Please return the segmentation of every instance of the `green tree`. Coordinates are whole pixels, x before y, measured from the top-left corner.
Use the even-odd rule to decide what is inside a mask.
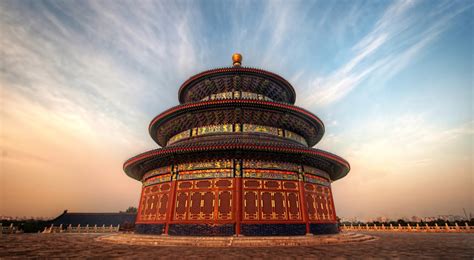
[[[125,212],[128,213],[137,213],[138,211],[136,207],[131,206],[127,208]]]

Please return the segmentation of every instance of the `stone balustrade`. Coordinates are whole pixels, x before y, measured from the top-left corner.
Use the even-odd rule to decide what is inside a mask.
[[[101,225],[103,226],[96,226],[98,225],[91,226],[87,225],[85,226],[81,226],[80,224],[76,226],[69,225],[65,228],[63,228],[63,225],[55,226],[53,224],[49,227],[46,227],[44,231],[41,233],[105,233],[118,232],[120,228],[120,225],[115,226],[115,227],[111,225],[109,226]]]
[[[18,227],[13,226],[13,223],[8,226],[4,226],[2,225],[4,224],[0,223],[0,235],[5,234],[10,234],[23,233],[22,231],[17,228]]]
[[[341,230],[346,231],[384,231],[407,232],[457,232],[474,233],[474,228],[467,223],[464,225],[458,225],[456,222],[454,226],[451,226],[446,223],[443,227],[436,224],[434,226],[430,226],[427,224],[423,225],[417,224],[414,226],[409,224],[406,226],[402,226],[401,224],[395,225],[390,224],[389,227],[383,224],[379,226],[366,224],[364,225],[359,224],[357,225],[345,225],[345,224],[341,226]]]

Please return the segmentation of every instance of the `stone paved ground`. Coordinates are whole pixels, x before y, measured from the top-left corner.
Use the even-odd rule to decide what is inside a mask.
[[[163,236],[123,233],[118,233],[97,237],[98,242],[105,242],[117,244],[139,245],[150,246],[162,246],[197,247],[259,247],[280,247],[284,246],[301,247],[311,247],[320,245],[363,242],[378,239],[373,236],[364,234],[349,232],[345,232],[337,235],[321,235],[315,236],[311,235],[305,236],[277,236],[255,237],[250,236],[230,237],[200,237],[178,236]]]
[[[13,257],[81,257],[125,257],[140,258],[151,257],[155,258],[160,257],[172,259],[207,258],[274,258],[278,259],[287,258],[351,258],[410,258],[414,259],[429,258],[474,259],[474,234],[460,233],[392,233],[372,232],[367,234],[376,236],[381,239],[368,242],[345,244],[325,245],[309,247],[250,248],[190,248],[124,245],[99,242],[94,239],[101,235],[95,234],[33,234],[5,235],[0,238],[0,258]]]

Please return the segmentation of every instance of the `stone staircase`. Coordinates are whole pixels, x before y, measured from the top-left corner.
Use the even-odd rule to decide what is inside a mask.
[[[162,236],[152,235],[126,234],[118,234],[102,236],[96,239],[99,241],[111,243],[138,245],[169,246],[192,247],[273,247],[277,246],[284,247],[311,246],[328,244],[349,243],[362,242],[374,240],[376,238],[370,235],[354,233],[343,233],[334,235],[321,235],[315,236],[311,235],[303,236],[283,236],[261,237],[247,237],[243,236],[233,237],[189,237],[160,235]]]

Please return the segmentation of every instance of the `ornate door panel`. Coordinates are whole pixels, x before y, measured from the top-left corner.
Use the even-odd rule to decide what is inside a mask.
[[[243,212],[244,210],[243,219],[246,220],[258,220],[258,215],[259,209],[258,204],[258,193],[255,191],[244,191],[243,198]]]
[[[168,195],[169,194],[165,193],[160,197],[160,207],[159,207],[156,219],[159,220],[165,220],[166,218],[166,212],[168,200]]]
[[[318,184],[306,183],[305,186],[306,199],[309,221],[335,221],[336,219],[334,208],[333,208],[331,191],[330,187],[323,186]]]
[[[176,210],[174,220],[189,221],[189,222],[210,221],[232,221],[233,216],[232,211],[233,183],[232,179],[203,179],[199,180],[194,180],[178,181],[178,190],[175,203],[176,203]]]
[[[175,216],[175,220],[184,220],[187,218],[188,198],[189,193],[187,192],[178,192],[176,198]]]
[[[307,193],[305,194],[306,198],[307,210],[308,214],[308,218],[311,220],[316,220],[317,218],[317,214],[316,210],[315,201],[314,195],[310,193]]]
[[[298,189],[298,182],[294,181],[243,179],[243,221],[254,221],[256,220],[267,221],[289,220],[298,221],[302,220],[302,219]]]
[[[282,220],[286,220],[287,218],[286,202],[285,193],[283,192],[275,192],[273,196],[274,210],[274,218],[272,219]]]
[[[163,183],[149,186],[143,189],[143,191],[140,208],[139,209],[137,223],[144,222],[164,221],[166,218],[166,211],[169,194],[170,187],[170,183]]]
[[[141,203],[140,207],[139,218],[138,220],[140,221],[145,219],[146,200],[146,197],[144,193],[142,196]]]
[[[300,206],[299,195],[297,192],[289,192],[287,193],[288,213],[288,219],[291,220],[301,220],[301,216],[300,209],[299,204]]]
[[[218,206],[218,220],[231,220],[233,216],[232,211],[232,192],[230,191],[219,191],[218,196],[219,205]]]
[[[208,192],[203,192],[202,195],[203,200],[202,201],[202,208],[201,206],[202,217],[201,219],[209,220],[214,219],[214,211],[215,205],[214,207],[215,197],[215,192],[211,191],[206,191]]]
[[[324,208],[323,200],[320,192],[319,192],[315,194],[316,202],[316,207],[318,218],[319,219],[323,220],[324,218],[323,210]]]
[[[264,220],[271,220],[273,219],[272,214],[274,210],[273,211],[273,206],[272,193],[267,191],[261,193],[261,219]]]
[[[160,195],[156,193],[155,193],[151,195],[151,202],[150,206],[149,215],[148,219],[151,220],[155,220],[158,207],[159,199]]]
[[[189,215],[188,219],[193,220],[198,220],[200,219],[201,209],[201,204],[202,196],[200,192],[191,192],[190,199]]]

